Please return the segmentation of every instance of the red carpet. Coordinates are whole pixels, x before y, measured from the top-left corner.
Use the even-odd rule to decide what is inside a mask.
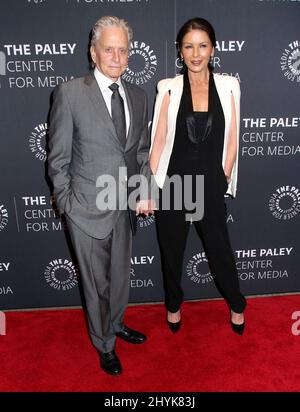
[[[248,299],[248,305],[246,313],[246,328],[243,337],[233,333],[228,322],[228,311],[224,301],[209,301],[183,304],[183,329],[175,336],[166,328],[164,305],[146,305],[127,308],[126,323],[130,326],[147,334],[148,340],[144,345],[131,345],[119,340],[117,344],[117,351],[123,366],[123,374],[117,377],[111,377],[100,370],[97,352],[93,349],[86,332],[84,318],[81,310],[10,312],[6,314],[7,330],[5,336],[0,336],[1,363],[0,392],[15,391],[76,391],[123,392],[173,391],[178,392],[237,391],[258,392],[273,391],[300,391],[300,336],[292,335],[292,313],[300,310],[300,295]]]

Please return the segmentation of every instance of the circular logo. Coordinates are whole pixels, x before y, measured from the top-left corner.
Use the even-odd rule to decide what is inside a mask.
[[[45,278],[48,285],[57,290],[67,291],[77,286],[78,284],[78,270],[73,263],[73,262],[67,259],[57,259],[50,262],[47,266],[44,273]]]
[[[0,205],[0,231],[1,231],[7,226],[8,222],[8,212],[4,205]]]
[[[300,194],[299,189],[293,186],[284,186],[277,189],[272,195],[269,201],[269,208],[271,212],[274,217],[280,220],[289,220],[295,217],[300,211]]]
[[[44,162],[45,162],[47,158],[47,154],[45,149],[46,143],[46,135],[48,131],[48,126],[46,122],[35,127],[31,134],[29,138],[29,147],[31,151],[34,155],[34,157]]]
[[[297,40],[290,43],[283,53],[280,62],[281,66],[281,70],[284,72],[284,76],[289,80],[293,82],[300,82],[300,41]]]
[[[189,260],[189,261],[187,265],[187,274],[190,280],[197,284],[199,284],[203,285],[209,283],[214,279],[209,271],[205,273],[205,271],[207,268],[207,260],[204,253],[200,253],[195,255]]]
[[[123,79],[131,83],[138,85],[146,84],[156,73],[158,66],[157,57],[151,46],[143,42],[135,41],[131,43],[131,48],[129,52],[129,60],[127,69],[123,75]]]
[[[143,217],[142,216],[138,216],[137,221],[138,226],[141,228],[149,227],[151,225],[155,222],[155,218],[154,214],[151,215]]]

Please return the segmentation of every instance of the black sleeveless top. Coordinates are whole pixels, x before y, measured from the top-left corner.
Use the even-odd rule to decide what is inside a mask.
[[[210,75],[209,84],[209,108],[208,112],[193,112],[193,106],[190,86],[188,75],[185,73],[183,92],[177,117],[175,137],[174,144],[167,172],[167,176],[178,175],[182,176],[187,175],[204,175],[205,196],[224,195],[228,187],[222,165],[222,160],[224,141],[224,136],[225,120],[223,111],[212,74]]]

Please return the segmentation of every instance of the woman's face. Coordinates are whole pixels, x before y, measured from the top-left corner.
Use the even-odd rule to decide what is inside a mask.
[[[183,38],[181,50],[181,55],[189,71],[195,73],[199,73],[205,70],[207,70],[209,62],[214,53],[214,49],[212,44],[208,35],[205,31],[196,29],[187,33]]]

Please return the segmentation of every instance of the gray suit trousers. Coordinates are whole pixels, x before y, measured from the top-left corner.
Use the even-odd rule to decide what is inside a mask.
[[[67,217],[67,221],[70,234],[78,261],[80,271],[81,281],[86,302],[88,324],[90,337],[97,350],[103,353],[109,352],[113,350],[115,346],[116,337],[115,333],[119,332],[123,326],[123,319],[129,298],[130,264],[132,245],[132,235],[130,226],[129,215],[127,211],[120,211],[119,217],[110,234],[103,239],[97,239],[89,236],[80,229]]]

